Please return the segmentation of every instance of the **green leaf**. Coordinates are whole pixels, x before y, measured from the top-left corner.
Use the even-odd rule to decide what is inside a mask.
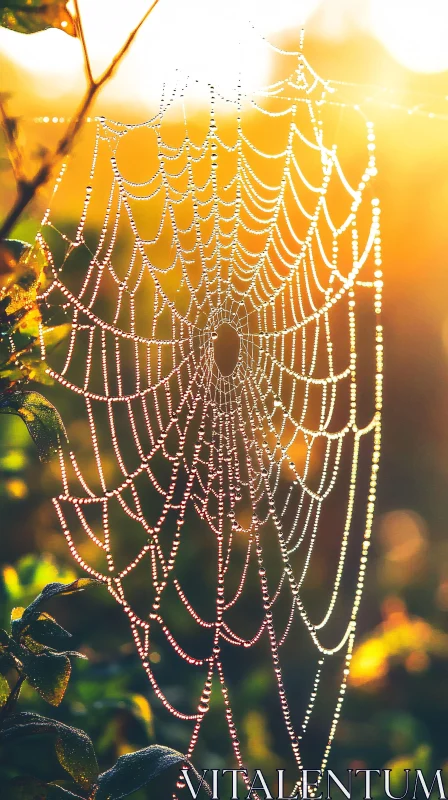
[[[0,277],[6,276],[6,281],[0,281],[2,288],[0,295],[1,300],[0,307],[0,312],[6,311],[8,316],[29,305],[36,300],[38,287],[43,278],[48,262],[46,254],[40,246],[30,244],[21,240],[4,240],[0,245]]]
[[[147,698],[140,694],[128,692],[126,696],[121,693],[116,696],[111,696],[95,702],[95,709],[106,709],[109,711],[113,711],[127,714],[141,726],[150,740],[154,738],[154,730],[152,710]]]
[[[55,738],[55,746],[56,754],[61,765],[75,781],[85,788],[89,789],[95,781],[98,775],[98,767],[93,744],[87,734],[83,731],[55,720],[32,713],[25,712],[19,714],[15,714],[8,718],[0,731],[0,742],[6,742],[27,736],[46,734],[53,734]]]
[[[17,349],[22,349],[39,336],[39,328],[42,318],[40,310],[35,302],[29,309],[22,309],[21,313],[14,316],[10,331],[14,335],[14,342]]]
[[[46,650],[44,652],[36,654],[28,651],[22,658],[24,673],[29,683],[40,695],[44,699],[52,705],[57,706],[61,703],[69,681],[71,673],[71,664],[67,655]]]
[[[20,712],[9,715],[2,723],[2,727],[0,730],[0,738],[6,739],[10,738],[14,738],[14,735],[9,733],[5,733],[5,731],[11,731],[14,729],[18,729],[24,726],[28,726],[35,723],[50,723],[51,725],[60,724],[51,719],[43,717],[42,715],[32,712]]]
[[[11,651],[11,640],[7,633],[2,629],[0,629],[0,673],[3,676],[8,673],[10,669],[16,667],[17,663]],[[1,701],[0,705],[2,705]]]
[[[21,258],[31,250],[32,246],[31,244],[17,239],[7,239],[2,242],[2,254],[7,255],[12,264],[10,265],[15,267]],[[0,0],[0,9],[2,9],[2,0]]]
[[[47,370],[48,366],[47,363],[39,359],[33,357],[29,359],[25,355],[25,357],[20,358],[24,368],[22,372],[22,379],[25,372],[27,380],[30,380],[34,382],[48,386],[54,385],[54,380],[51,375],[48,374]]]
[[[19,619],[15,620],[12,624],[12,633],[17,642],[21,633],[28,625],[37,620],[41,614],[41,605],[46,602],[57,596],[63,596],[82,591],[91,586],[98,585],[103,585],[97,579],[89,578],[80,578],[67,584],[57,582],[53,582],[46,585],[40,593],[33,601],[23,612]]]
[[[98,765],[93,745],[89,737],[83,731],[78,731],[75,737],[69,729],[61,732],[56,741],[56,754],[61,765],[72,777],[77,783],[85,789],[91,788],[98,775]]]
[[[3,384],[2,388],[7,388],[11,385],[20,381],[23,377],[23,373],[19,366],[10,366],[3,368],[0,364],[0,380]]]
[[[23,419],[37,447],[39,455],[42,461],[48,460],[51,456],[57,453],[63,440],[67,437],[61,417],[52,404],[36,391],[14,391],[5,393],[2,399],[0,395],[0,413],[9,413],[18,415]]]
[[[10,638],[6,631],[2,629],[0,629],[0,647],[8,647],[9,643],[9,638]]]
[[[12,653],[5,649],[0,649],[0,674],[4,676],[4,675],[8,673],[12,668],[17,669],[20,665],[16,660],[12,654]]]
[[[67,0],[20,0],[0,0],[0,25],[21,33],[29,34],[50,28],[58,28],[73,36],[76,36],[76,28],[74,20],[67,8]]]
[[[35,778],[21,777],[12,780],[2,786],[2,790],[6,792],[4,796],[8,800],[83,800],[80,796],[73,793],[55,784],[49,784]]]
[[[154,779],[168,769],[186,762],[185,756],[171,749],[156,745],[132,753],[121,756],[113,767],[99,776],[97,783],[98,787],[95,794],[95,800],[119,800],[146,786]]]
[[[47,351],[53,349],[69,335],[72,327],[70,323],[66,323],[52,327],[45,327],[43,330],[43,337]]]
[[[18,269],[18,265],[22,257],[26,259],[27,254],[31,252],[31,245],[20,240],[4,240],[0,245],[0,322],[6,308],[11,304],[12,300],[9,294],[5,297],[4,295],[17,273]]]
[[[4,706],[10,694],[10,689],[9,684],[5,677],[0,674],[0,709]]]
[[[64,649],[59,646],[66,643],[68,639],[72,638],[72,635],[58,624],[50,615],[45,613],[40,613],[39,617],[31,622],[26,631],[28,636],[42,644],[57,649]]]
[[[6,791],[6,797],[10,800],[46,800],[47,796],[45,783],[35,778],[27,777],[19,777],[7,782],[7,785],[3,787]]]

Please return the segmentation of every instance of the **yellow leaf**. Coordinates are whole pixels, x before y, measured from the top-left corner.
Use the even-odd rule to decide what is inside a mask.
[[[382,678],[388,673],[388,654],[382,642],[379,638],[372,638],[360,644],[353,655],[351,664],[350,677],[349,682],[354,686],[360,686]]]
[[[11,616],[11,621],[15,621],[21,619],[23,615],[24,609],[25,611],[24,607],[16,607],[12,609]]]
[[[23,641],[24,645],[34,654],[39,654],[45,651],[45,646],[35,641],[32,637],[28,636],[24,636]]]
[[[19,577],[16,570],[11,566],[8,565],[4,567],[2,572],[4,584],[8,594],[12,597],[18,597],[20,593],[21,586],[20,585]]]
[[[28,489],[26,483],[20,478],[11,478],[5,481],[5,489],[7,494],[12,498],[16,500],[21,500],[25,498],[28,493]]]
[[[70,332],[71,328],[71,323],[66,323],[58,326],[43,329],[43,336],[46,348],[55,346],[65,338],[67,337]]]
[[[0,674],[0,709],[4,706],[10,694],[10,688],[8,682],[4,676]]]
[[[13,240],[8,240],[0,244],[0,262],[3,274],[8,270],[9,276],[6,283],[0,291],[0,299],[8,298],[9,302],[6,308],[6,314],[10,316],[19,310],[32,304],[36,301],[38,289],[44,280],[44,274],[47,263],[47,259],[45,253],[38,245],[32,246],[26,243]]]
[[[42,316],[38,306],[34,304],[23,314],[14,326],[13,329],[22,334],[36,339],[39,335],[39,326],[42,320]],[[9,306],[7,310],[9,314]]]
[[[142,718],[147,724],[151,723],[152,719],[152,711],[150,706],[146,698],[139,694],[132,694],[132,700],[135,706],[137,707],[139,714]]]

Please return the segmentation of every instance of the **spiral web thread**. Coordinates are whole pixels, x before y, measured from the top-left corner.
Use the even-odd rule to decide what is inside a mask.
[[[224,646],[244,651],[265,640],[269,647],[285,730],[297,768],[304,767],[301,752],[327,662],[338,657],[339,686],[322,754],[322,769],[327,763],[346,688],[370,540],[380,445],[382,366],[380,209],[378,200],[362,199],[376,171],[373,124],[366,121],[366,166],[354,187],[345,176],[335,147],[327,145],[322,115],[331,86],[315,74],[302,52],[277,52],[289,66],[285,77],[247,98],[239,87],[227,103],[212,86],[206,127],[187,117],[187,84],[162,97],[159,113],[141,125],[98,119],[90,176],[79,224],[71,236],[52,221],[56,196],[45,214],[38,240],[48,253],[54,275],[43,296],[49,307],[61,306],[72,321],[71,337],[58,366],[50,353],[50,373],[77,406],[71,418],[86,417],[91,441],[72,441],[60,458],[63,489],[53,501],[71,553],[84,570],[102,580],[128,616],[135,642],[154,692],[170,714],[192,726],[188,758],[192,758],[216,682],[220,686],[231,743],[238,766],[245,764],[221,655]],[[345,507],[337,557],[323,612],[318,619],[302,596],[319,542],[323,508],[336,491]],[[206,616],[187,597],[178,574],[184,537],[189,537],[197,520],[216,580],[214,601]],[[302,718],[292,712],[283,677],[282,650],[299,628],[317,653],[316,672]],[[202,675],[202,690],[188,711],[168,699],[152,657],[153,635],[181,662]],[[164,597],[171,590],[188,616],[209,638],[209,652],[198,658],[181,645],[164,617]],[[361,427],[357,347],[369,327],[358,319],[358,307],[371,308],[372,358],[370,371],[372,412]],[[262,616],[252,637],[238,633],[238,610],[253,570],[258,574]],[[119,165],[124,141],[142,132],[148,136],[148,155],[141,158],[142,181],[128,180]],[[357,567],[352,606],[342,628],[338,600],[352,538],[357,538]],[[144,566],[151,594],[146,613],[136,611],[126,595],[133,571]],[[218,340],[232,328],[240,346],[233,370],[224,375],[217,353]],[[113,543],[125,540],[127,523],[141,532],[141,546],[129,561],[117,564]],[[107,184],[104,221],[94,243],[88,229],[90,206]],[[80,251],[87,253],[86,267],[75,288],[70,262]],[[359,490],[360,453],[367,443],[367,479]],[[82,536],[103,565],[87,563]],[[289,610],[286,620],[275,617],[280,600]],[[83,467],[83,458],[90,447],[95,467]],[[101,163],[108,165],[109,179],[96,176]],[[331,187],[339,187],[335,214],[332,209]],[[170,114],[176,110],[182,121],[169,128]],[[64,184],[65,165],[55,187],[55,196]],[[273,544],[279,561],[270,575]],[[52,244],[57,238],[64,245],[63,257]],[[106,438],[100,434],[100,416],[109,432]],[[113,313],[106,309],[104,298],[113,299]],[[354,513],[359,500],[363,509],[362,519]]]

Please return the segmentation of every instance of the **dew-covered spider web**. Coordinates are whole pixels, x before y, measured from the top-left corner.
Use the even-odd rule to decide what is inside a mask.
[[[90,163],[75,159],[61,174],[38,238],[51,259],[52,279],[43,296],[50,311],[61,309],[72,323],[71,336],[49,359],[51,376],[61,387],[58,404],[70,435],[60,457],[62,488],[53,501],[71,553],[84,570],[104,581],[128,617],[135,643],[161,711],[188,731],[188,757],[194,758],[210,718],[226,726],[236,766],[247,766],[237,675],[266,668],[266,715],[273,718],[277,750],[296,764],[289,788],[298,791],[299,768],[326,766],[345,694],[370,541],[380,445],[382,366],[380,208],[371,186],[376,173],[374,126],[360,114],[351,115],[363,141],[355,168],[347,175],[337,145],[338,126],[325,117],[331,87],[314,72],[299,47],[297,52],[276,52],[277,79],[264,90],[246,94],[239,84],[230,98],[208,85],[208,102],[200,108],[188,80],[163,93],[158,111],[147,122],[131,124],[98,118]],[[74,173],[83,189],[76,226],[59,222],[56,208],[65,191],[73,208],[79,201],[68,177]],[[322,685],[329,687],[323,708],[319,703]],[[185,693],[173,690],[173,674]]]

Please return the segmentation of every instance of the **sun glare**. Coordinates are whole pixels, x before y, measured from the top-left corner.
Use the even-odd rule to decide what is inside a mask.
[[[160,0],[140,34],[108,93],[121,102],[150,102],[157,97],[162,80],[169,83],[186,74],[219,86],[224,91],[234,89],[240,77],[244,89],[249,90],[268,79],[269,51],[260,36],[302,25],[319,4],[320,0],[303,0],[299,4],[287,0],[279,0],[274,4],[268,0],[199,0]],[[58,96],[79,86],[82,75],[82,61],[79,43],[58,31],[48,31],[28,37],[0,30],[0,48],[15,62],[41,76],[39,91],[48,96]],[[94,0],[79,0],[89,51],[95,70],[100,71],[108,62],[147,7],[147,0]]]
[[[414,71],[429,73],[448,70],[448,0],[390,0],[371,0],[371,23],[373,31],[397,61]]]

